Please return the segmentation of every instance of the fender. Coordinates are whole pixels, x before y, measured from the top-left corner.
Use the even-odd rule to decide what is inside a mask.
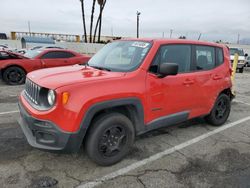
[[[128,105],[132,105],[135,109],[137,111],[135,111],[137,118],[136,124],[135,127],[136,132],[139,132],[143,130],[145,125],[144,122],[144,111],[143,106],[140,99],[134,97],[132,98],[128,98],[116,99],[97,103],[93,105],[87,110],[86,114],[85,114],[80,126],[80,129],[88,129],[88,128],[90,125],[91,121],[96,113],[102,110],[114,107],[124,106]]]
[[[79,131],[70,136],[76,138],[74,139],[70,139],[73,141],[67,145],[69,145],[76,151],[78,151],[84,139],[88,129],[95,114],[102,110],[110,108],[115,107],[130,105],[134,106],[136,110],[136,117],[135,130],[137,134],[141,132],[144,132],[145,128],[144,119],[144,112],[142,104],[139,98],[123,98],[122,99],[118,99],[106,101],[98,103],[95,104],[90,107],[85,114],[81,122]]]

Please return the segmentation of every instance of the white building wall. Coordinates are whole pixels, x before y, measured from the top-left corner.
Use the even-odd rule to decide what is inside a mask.
[[[105,45],[103,44],[98,44],[84,43],[66,42],[56,42],[55,46],[57,46],[72,50],[77,51],[77,52],[86,54],[93,55],[98,51]],[[11,48],[17,49],[21,49],[21,41],[19,40],[0,40],[0,44],[6,44]],[[30,43],[26,45],[28,46],[26,47],[31,48],[35,46],[47,46],[49,45],[42,44]]]
[[[94,54],[104,46],[104,44],[98,44],[84,43],[66,42],[56,42],[56,44],[54,45],[58,46],[73,50],[78,52],[81,53],[92,55]],[[9,47],[14,48],[21,49],[21,41],[19,40],[0,40],[0,44],[7,44]],[[240,48],[244,49],[244,52],[249,54],[250,56],[250,45],[246,45],[230,44],[225,44],[230,47]],[[30,47],[42,45],[40,44],[29,44],[28,46]]]

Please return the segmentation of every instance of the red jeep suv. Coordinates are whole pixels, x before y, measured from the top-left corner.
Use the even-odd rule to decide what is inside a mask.
[[[30,145],[37,148],[48,150],[74,152],[78,151],[81,145],[85,145],[86,151],[90,158],[100,165],[111,165],[118,162],[126,155],[133,144],[136,136],[152,130],[176,124],[193,118],[202,116],[211,124],[217,126],[224,124],[229,117],[231,105],[231,68],[228,47],[218,44],[205,42],[184,40],[134,39],[136,40],[123,40],[114,42],[107,45],[91,58],[88,64],[40,70],[32,72],[27,75],[25,90],[21,93],[19,105],[21,116],[19,123]]]

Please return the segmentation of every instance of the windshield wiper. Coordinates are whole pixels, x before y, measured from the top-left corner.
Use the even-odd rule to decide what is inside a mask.
[[[104,67],[97,66],[93,66],[87,65],[96,69],[102,70],[111,71],[111,69]]]

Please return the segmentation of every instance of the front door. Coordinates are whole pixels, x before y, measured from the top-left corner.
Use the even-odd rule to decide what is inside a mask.
[[[41,63],[43,68],[48,68],[52,67],[65,66],[71,65],[71,60],[70,58],[74,57],[74,55],[70,53],[62,51],[52,51],[45,53],[41,58]]]
[[[147,77],[147,83],[148,111],[148,117],[146,121],[149,123],[159,118],[163,119],[162,118],[170,116],[176,116],[177,120],[179,115],[183,118],[183,114],[187,114],[191,118],[198,108],[201,101],[200,94],[200,89],[196,79],[195,74],[191,72],[192,58],[192,45],[172,44],[168,45],[161,46],[150,67]],[[162,63],[177,63],[179,67],[178,74],[174,76],[168,76],[163,78],[159,78],[158,76],[159,65]]]

